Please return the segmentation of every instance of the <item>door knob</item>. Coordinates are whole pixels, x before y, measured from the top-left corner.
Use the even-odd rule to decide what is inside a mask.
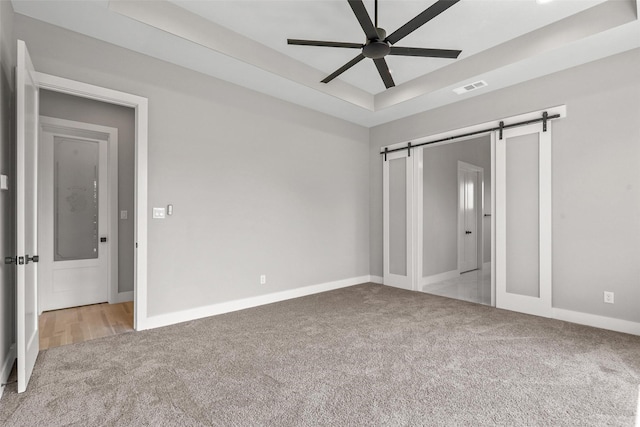
[[[39,262],[39,256],[37,255],[35,255],[31,257],[27,254],[26,257],[26,263],[27,265],[30,261],[35,263]]]
[[[4,259],[4,263],[7,264],[17,264],[18,258],[17,260],[17,256],[15,257],[5,257]]]

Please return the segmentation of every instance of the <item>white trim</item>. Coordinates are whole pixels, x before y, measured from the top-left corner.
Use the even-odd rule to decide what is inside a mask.
[[[161,327],[198,319],[245,309],[301,297],[370,282],[373,276],[366,275],[357,277],[314,285],[283,291],[210,305],[181,311],[153,316],[147,317],[145,325],[147,329]]]
[[[640,323],[603,316],[557,308],[552,309],[553,318],[564,321],[603,329],[625,333],[640,336]]]
[[[496,208],[496,159],[495,155],[496,149],[496,136],[493,131],[490,136],[491,140],[491,190],[491,209],[490,213],[491,217],[491,260],[490,264],[491,272],[491,306],[496,307],[496,259],[496,214],[495,216]]]
[[[15,361],[17,357],[16,345],[14,342],[9,348],[9,350],[2,365],[0,373],[0,384],[6,384],[10,375]],[[0,398],[2,397],[4,390],[7,386],[0,386]]]
[[[368,281],[372,283],[384,285],[384,281],[383,277],[380,276],[370,275]]]
[[[424,232],[424,170],[423,166],[424,154],[424,149],[420,149],[412,150],[414,179],[413,195],[407,195],[415,199],[414,208],[414,214],[413,219],[415,234],[410,237],[414,242],[413,246],[415,251],[414,262],[414,281],[415,285],[414,290],[421,291],[423,285],[421,281],[423,276]]]
[[[120,303],[125,302],[134,301],[134,292],[132,291],[127,291],[123,292],[119,292],[113,296],[112,302],[110,303]]]
[[[135,130],[135,225],[134,232],[135,236],[134,267],[135,271],[134,286],[134,329],[139,330],[147,329],[147,240],[148,146],[148,99],[143,97],[47,74],[36,72],[36,77],[40,88],[81,97],[134,108],[136,125]]]
[[[452,279],[460,276],[459,270],[452,270],[445,272],[441,273],[420,278],[418,283],[420,284],[419,288],[420,292],[424,286]]]
[[[567,117],[566,105],[561,105],[544,109],[522,114],[494,120],[474,125],[447,131],[437,134],[411,140],[403,141],[389,145],[380,147],[380,153],[384,153],[386,147],[390,150],[406,147],[407,142],[411,142],[413,146],[423,143],[433,141],[458,135],[481,131],[485,129],[499,127],[499,123],[502,121],[507,125],[510,123],[522,122],[541,118],[542,113],[546,111],[550,116],[558,114],[563,118]],[[429,145],[431,147],[437,146],[470,139],[474,139],[491,132],[478,134],[464,138],[455,139]]]

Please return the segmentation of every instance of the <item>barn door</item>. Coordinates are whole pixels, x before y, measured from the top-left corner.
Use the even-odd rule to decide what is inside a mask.
[[[384,265],[383,269],[384,279],[384,284],[410,290],[414,290],[413,239],[413,158],[409,156],[407,151],[403,150],[386,155],[386,160],[383,159],[383,215]]]
[[[544,132],[542,123],[505,130],[502,136],[496,135],[495,164],[496,186],[496,307],[537,315],[550,317],[552,305],[551,238],[551,131],[550,127]]]

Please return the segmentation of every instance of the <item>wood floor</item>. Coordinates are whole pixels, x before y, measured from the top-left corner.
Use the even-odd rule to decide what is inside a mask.
[[[116,304],[105,303],[52,311],[42,313],[39,318],[40,340],[40,350],[86,341],[97,338],[119,334],[125,332],[133,331],[133,301]]]

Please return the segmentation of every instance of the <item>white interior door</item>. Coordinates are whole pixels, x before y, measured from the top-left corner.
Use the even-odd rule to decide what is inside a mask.
[[[383,237],[384,241],[383,264],[384,284],[410,290],[414,290],[413,239],[413,159],[409,157],[406,150],[387,154],[387,160],[383,160]]]
[[[495,158],[496,190],[496,303],[497,307],[547,317],[551,316],[552,277],[551,266],[552,259],[551,236],[551,128],[543,132],[541,123],[505,130],[501,139],[496,135]]]
[[[482,191],[480,174],[482,169],[463,162],[458,162],[458,176],[459,218],[458,235],[459,253],[459,266],[460,274],[480,268],[479,261],[480,226],[479,215],[482,210],[480,205]]]
[[[37,237],[37,157],[38,88],[33,65],[24,42],[19,39],[17,48],[16,87],[17,150],[16,157],[16,215],[17,261],[16,269],[17,363],[18,393],[24,392],[34,367],[39,350],[39,341],[37,295],[37,256],[38,252]]]
[[[117,263],[117,252],[112,256],[113,249],[117,247],[117,222],[116,218],[117,200],[117,162],[117,129],[41,116],[40,125],[40,225],[39,229],[40,249],[40,311],[51,310],[110,301],[110,293],[117,294],[117,268],[111,269],[111,262]]]

